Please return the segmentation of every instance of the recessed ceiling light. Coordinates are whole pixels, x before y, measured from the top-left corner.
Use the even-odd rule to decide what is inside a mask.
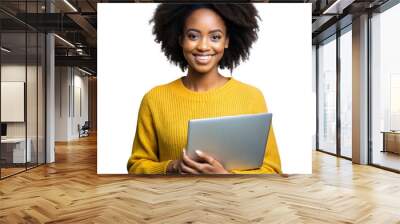
[[[60,36],[56,34],[53,35],[65,43],[73,48],[75,48],[75,45],[74,45],[70,42]]]
[[[356,0],[337,0],[327,8],[322,14],[342,14],[344,9],[354,2]]]
[[[1,47],[1,49],[0,47],[1,51],[3,51],[7,53],[10,53],[12,51],[4,47]]]
[[[78,71],[79,70],[84,73],[90,76],[92,76],[92,74],[87,71],[82,69],[78,67]]]
[[[78,10],[69,2],[67,1],[69,0],[64,0],[64,1],[73,11],[78,12]]]

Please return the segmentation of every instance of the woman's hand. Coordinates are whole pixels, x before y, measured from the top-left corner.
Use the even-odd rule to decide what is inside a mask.
[[[190,157],[186,155],[185,151],[183,149],[182,160],[174,160],[168,164],[167,170],[167,174],[230,174],[217,160],[203,152],[199,150],[196,150],[196,153],[199,159],[200,160],[194,160],[190,158]]]
[[[229,172],[224,168],[222,164],[211,156],[199,150],[196,150],[196,153],[199,159],[198,161],[194,160],[193,160],[188,156],[186,154],[184,149],[183,154],[183,158],[179,164],[179,168],[182,174],[229,174]]]
[[[167,174],[180,174],[181,172],[179,168],[180,166],[180,162],[181,164],[182,160],[175,160],[171,161],[168,165],[167,170]]]

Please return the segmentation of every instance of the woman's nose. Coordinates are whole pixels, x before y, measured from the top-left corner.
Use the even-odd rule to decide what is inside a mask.
[[[209,43],[207,38],[201,38],[201,39],[198,44],[197,46],[198,50],[205,51],[209,49]]]

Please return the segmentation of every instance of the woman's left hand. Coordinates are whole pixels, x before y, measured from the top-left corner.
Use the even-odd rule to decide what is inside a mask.
[[[198,161],[191,159],[186,153],[184,149],[183,154],[183,163],[181,169],[183,172],[193,174],[229,174],[229,173],[218,160],[215,159],[211,156],[199,150],[196,150],[196,153],[200,161]]]

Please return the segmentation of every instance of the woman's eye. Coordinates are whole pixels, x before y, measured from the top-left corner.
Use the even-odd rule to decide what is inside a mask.
[[[190,40],[196,40],[198,37],[198,35],[192,34],[189,33],[187,36]]]
[[[222,37],[219,35],[212,35],[211,38],[212,41],[219,41]]]

